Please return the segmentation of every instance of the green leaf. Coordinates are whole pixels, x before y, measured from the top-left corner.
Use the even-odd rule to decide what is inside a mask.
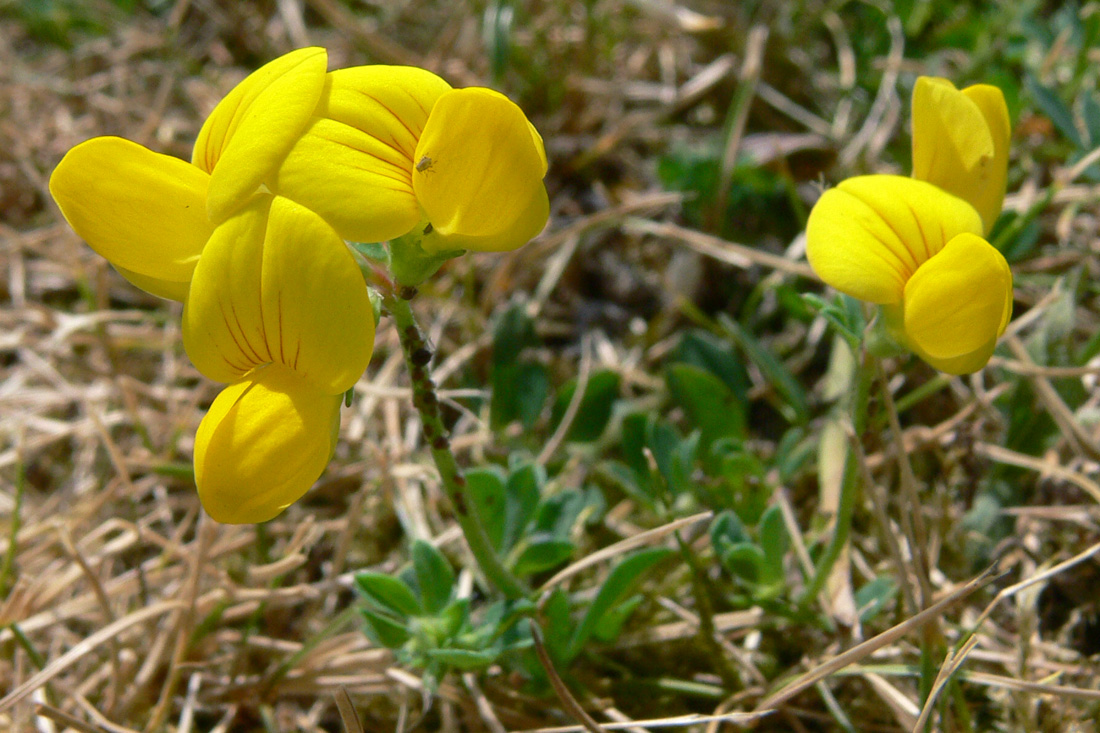
[[[723,567],[735,577],[742,579],[752,585],[758,584],[765,572],[766,560],[763,550],[756,545],[749,542],[745,542],[727,547],[720,556]]]
[[[791,482],[813,457],[816,450],[816,436],[796,426],[789,429],[780,439],[775,450],[775,457],[773,463],[778,467],[780,482],[785,484]]]
[[[593,637],[604,643],[613,643],[619,636],[623,626],[633,612],[644,599],[643,595],[637,594],[618,604],[607,612],[593,630]]]
[[[618,397],[620,384],[620,375],[607,369],[590,374],[583,396],[566,436],[567,440],[575,442],[592,442],[599,438],[609,422],[614,403]],[[572,379],[563,387],[555,402],[552,419],[554,429],[560,424],[572,400],[578,385],[577,379]]]
[[[492,650],[438,649],[430,649],[425,653],[431,660],[439,662],[447,666],[463,670],[475,670],[484,669],[496,661],[497,653]]]
[[[503,543],[506,511],[506,500],[505,481],[499,470],[491,468],[472,469],[466,473],[468,495],[472,498],[479,518],[493,546],[498,552],[503,551]]]
[[[623,492],[636,502],[649,509],[655,508],[654,499],[650,492],[652,488],[651,483],[645,475],[641,475],[625,463],[613,460],[608,460],[598,463],[595,472],[601,481],[601,486]]]
[[[583,490],[569,489],[548,498],[540,504],[533,527],[534,531],[540,531],[560,539],[568,539],[572,534],[573,529],[579,521],[594,521],[605,508],[602,493],[594,487],[588,487]]]
[[[522,551],[514,564],[513,570],[516,575],[527,576],[553,568],[570,559],[574,550],[574,544],[568,540],[551,538],[533,539]]]
[[[740,520],[750,525],[755,525],[766,508],[771,494],[771,489],[766,482],[767,468],[759,457],[748,451],[741,445],[732,445],[720,440],[713,450],[718,456],[718,474],[721,478],[727,497],[726,505],[734,509]],[[719,447],[723,451],[718,454]]]
[[[1089,147],[1095,148],[1100,145],[1100,101],[1097,100],[1094,94],[1083,94],[1081,97],[1081,105],[1082,117],[1085,123],[1089,138]]]
[[[547,369],[542,363],[520,363],[516,371],[513,392],[515,404],[516,417],[525,428],[531,428],[538,419],[541,414],[550,390],[550,377]]]
[[[755,363],[765,378],[775,389],[785,402],[779,406],[781,412],[792,422],[805,422],[809,416],[808,400],[804,389],[780,360],[759,342],[744,328],[736,322],[720,314],[719,321],[731,334],[751,361]]]
[[[528,316],[524,304],[517,303],[505,310],[498,318],[493,333],[493,347],[492,362],[495,367],[517,363],[522,350],[537,343],[537,339],[532,319]]]
[[[405,583],[389,575],[371,572],[360,572],[355,575],[355,583],[361,593],[365,596],[366,600],[380,610],[389,611],[401,618],[418,615],[422,612],[421,605],[412,591]]]
[[[1029,75],[1025,82],[1026,87],[1040,109],[1051,121],[1061,134],[1078,149],[1083,149],[1085,145],[1076,126],[1072,113],[1069,108],[1057,95],[1053,90],[1039,82],[1037,78]]]
[[[380,646],[392,649],[397,649],[403,646],[411,637],[404,625],[388,617],[370,610],[361,608],[360,611],[366,621],[366,633],[369,639]]]
[[[746,425],[744,404],[723,381],[701,368],[686,364],[673,364],[668,367],[666,377],[671,398],[683,408],[687,416],[700,431],[705,446],[719,438],[726,437],[744,437]]]
[[[897,595],[898,585],[892,578],[885,576],[879,576],[865,584],[854,594],[855,603],[858,610],[860,621],[865,623],[871,620]]]
[[[569,596],[559,587],[554,590],[547,601],[542,607],[543,630],[546,649],[555,663],[564,664],[569,661],[566,654],[571,636],[570,630],[571,626]]]
[[[724,549],[731,545],[749,541],[749,537],[743,523],[736,513],[727,510],[720,513],[712,522],[710,530],[711,542],[717,553],[721,554]]]
[[[765,560],[764,568],[765,572],[764,581],[771,583],[779,583],[785,580],[784,560],[790,545],[790,539],[783,519],[782,512],[779,506],[774,505],[767,509],[761,519],[759,531],[760,535],[760,544]]]
[[[515,399],[516,385],[518,381],[520,368],[519,364],[512,363],[501,365],[493,367],[490,378],[491,389],[490,406],[490,428],[495,431],[499,431],[520,418],[519,402]]]
[[[490,405],[490,425],[493,430],[499,430],[518,419],[528,428],[537,420],[549,391],[549,377],[544,366],[537,363],[526,363],[520,360],[523,350],[538,343],[533,322],[526,312],[525,306],[520,303],[510,307],[498,317],[494,330],[491,378],[492,394]]]
[[[653,415],[643,412],[637,412],[626,415],[623,419],[620,430],[621,436],[621,444],[624,458],[630,468],[634,471],[645,488],[650,488],[648,478],[649,468],[644,452],[651,423],[655,420]]]
[[[743,403],[746,399],[749,382],[749,378],[741,361],[736,358],[728,345],[719,341],[707,332],[695,329],[684,333],[674,353],[673,360],[695,366],[705,370],[721,380]]]
[[[854,352],[858,352],[863,339],[862,335],[865,324],[860,310],[857,318],[853,318],[850,312],[837,303],[828,301],[816,294],[810,293],[805,293],[801,295],[804,302],[819,312],[845,341]]]
[[[657,468],[669,490],[674,492],[676,488],[676,454],[682,442],[682,438],[674,426],[664,421],[652,421],[647,424],[645,447],[649,449]]]
[[[510,3],[497,1],[488,5],[484,12],[482,34],[484,45],[487,51],[493,82],[498,84],[508,68],[511,54],[514,13],[514,9]]]
[[[413,544],[411,553],[422,604],[425,613],[435,614],[444,608],[451,599],[455,578],[452,568],[444,556],[430,543],[417,539]]]
[[[629,593],[645,572],[672,554],[672,550],[665,548],[652,548],[637,552],[621,561],[609,574],[575,631],[568,647],[567,656],[570,660],[578,654],[606,613],[621,602]]]
[[[544,364],[524,362],[499,366],[494,368],[491,376],[492,392],[490,403],[490,426],[495,430],[500,430],[517,420],[529,429],[538,419],[541,414],[550,389],[550,381],[548,372]]]
[[[459,598],[448,604],[439,614],[438,618],[442,623],[441,630],[444,638],[450,638],[454,636],[468,624],[469,618],[469,606],[470,602],[468,598]]]
[[[669,493],[674,496],[683,493],[693,486],[692,475],[700,437],[698,432],[694,432],[686,438],[682,438],[674,426],[664,421],[656,421],[647,424],[648,432],[646,438],[646,442]]]
[[[502,545],[504,552],[510,552],[534,517],[538,507],[542,487],[546,480],[546,469],[535,463],[527,463],[519,466],[512,471],[507,480],[505,492],[506,501],[505,506],[504,535]]]

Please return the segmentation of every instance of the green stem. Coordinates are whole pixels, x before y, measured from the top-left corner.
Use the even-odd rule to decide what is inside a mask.
[[[876,367],[882,398],[897,456],[900,484],[908,505],[901,513],[901,523],[911,548],[913,571],[918,583],[920,609],[925,608],[932,603],[933,592],[929,571],[930,559],[926,553],[928,545],[928,532],[922,516],[923,510],[916,479],[909,460],[898,415],[884,370],[879,362]],[[920,644],[921,658],[920,699],[923,704],[931,693],[937,673],[937,660],[941,658],[945,650],[945,643],[939,631],[938,623],[934,621],[922,627]]]
[[[468,486],[451,449],[449,434],[443,423],[434,384],[431,379],[429,365],[431,353],[422,335],[409,301],[405,298],[391,292],[382,292],[382,302],[396,325],[412,385],[413,403],[421,418],[423,434],[439,473],[444,491],[454,506],[455,514],[472,553],[486,578],[510,600],[527,597],[531,592],[505,566],[496,552],[477,513],[476,505],[469,493]],[[409,296],[415,294],[415,290],[402,288],[402,295]]]
[[[859,493],[860,475],[859,457],[855,450],[848,450],[846,459],[833,535],[816,567],[813,578],[801,597],[800,605],[805,607],[812,603],[824,586],[833,567],[849,540],[852,520]],[[876,372],[873,362],[876,358],[864,352],[861,365],[857,368],[851,400],[851,416],[854,435],[852,440],[859,440],[866,426],[867,410],[870,388]]]

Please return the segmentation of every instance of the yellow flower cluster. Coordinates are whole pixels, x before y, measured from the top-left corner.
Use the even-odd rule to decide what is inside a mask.
[[[920,77],[915,85],[912,104],[913,176],[871,175],[848,179],[823,194],[811,212],[807,226],[807,255],[813,269],[826,283],[850,296],[882,306],[885,324],[896,339],[934,367],[955,375],[980,370],[988,361],[1012,314],[1012,275],[1002,254],[985,240],[1002,208],[1006,186],[1010,125],[1003,93],[996,87],[978,84],[959,91],[946,79]]]
[[[547,166],[542,140],[517,106],[498,93],[482,88],[454,89],[430,72],[412,67],[366,66],[327,72],[327,52],[307,47],[278,58],[247,77],[220,102],[200,130],[190,164],[117,137],[96,137],[71,149],[51,175],[50,191],[73,229],[132,283],[158,296],[183,301],[183,344],[194,365],[208,378],[229,384],[212,403],[195,436],[195,479],[204,509],[218,522],[247,523],[269,520],[303,495],[321,474],[335,447],[342,396],[364,372],[373,350],[374,317],[362,274],[345,241],[380,242],[417,232],[419,246],[428,254],[460,250],[505,251],[522,245],[544,228],[549,204],[543,181]]]

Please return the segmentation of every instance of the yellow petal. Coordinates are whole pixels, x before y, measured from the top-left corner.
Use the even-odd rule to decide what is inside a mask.
[[[186,299],[190,285],[190,281],[170,281],[147,276],[116,266],[116,271],[132,284],[140,289],[159,297],[182,302]]]
[[[452,88],[447,82],[428,71],[416,67],[373,65],[343,69],[330,72],[325,91],[316,116],[327,118],[361,131],[396,149],[404,160],[406,170],[411,170],[416,146],[433,107],[438,99]]]
[[[946,373],[954,375],[961,375],[970,374],[984,368],[993,354],[997,343],[997,338],[992,338],[981,347],[972,352],[952,358],[939,359],[915,352],[931,366]]]
[[[963,94],[977,104],[988,125],[993,141],[993,159],[983,172],[985,174],[980,180],[979,190],[971,197],[967,199],[982,215],[984,226],[984,232],[987,236],[1001,212],[1006,191],[1009,150],[1011,135],[1011,126],[1006,102],[1002,91],[997,87],[989,85],[974,85],[963,90]]]
[[[312,124],[288,154],[275,179],[275,190],[321,214],[345,239],[370,242],[388,240],[408,233],[422,218],[412,187],[413,156],[421,133],[436,100],[451,87],[441,78],[421,68],[377,65],[344,69],[330,72]]]
[[[967,233],[953,238],[942,251],[918,269],[906,284],[904,302],[904,328],[908,340],[916,352],[935,366],[953,373],[972,371],[983,366],[991,354],[997,338],[1006,326],[1012,298],[1012,278],[1010,269],[1001,253],[979,236]],[[944,363],[950,364],[952,368],[943,368]]]
[[[208,378],[222,382],[233,382],[257,366],[274,361],[269,340],[263,328],[261,298],[258,292],[267,219],[272,197],[258,194],[250,203],[216,228],[196,269],[184,308],[182,330],[184,347],[195,367]]]
[[[373,347],[374,325],[373,312],[360,271],[342,239],[316,214],[287,198],[256,195],[251,202],[217,228],[199,264],[184,308],[183,339],[188,355],[201,373],[218,381],[234,381],[254,367],[270,363],[286,365],[330,394],[343,393],[355,383],[367,366]]]
[[[544,187],[539,194],[533,199],[525,212],[508,228],[498,233],[484,236],[466,236],[459,234],[444,236],[434,231],[421,239],[421,246],[426,252],[435,254],[447,251],[462,250],[485,252],[499,252],[510,251],[522,246],[541,233],[547,222],[549,214],[549,200]]]
[[[338,422],[341,396],[328,394],[282,365],[271,365],[257,370],[226,388],[215,400],[196,433],[194,455],[196,484],[203,507],[212,518],[222,523],[257,523],[272,519],[304,494],[323,472],[334,447],[334,423]]]
[[[275,185],[277,191],[318,213],[345,239],[363,242],[385,241],[406,234],[419,222],[421,215],[412,187],[411,176],[412,162],[397,149],[364,132],[332,120],[321,119],[314,122],[291,150],[277,174]]]
[[[309,377],[331,393],[342,393],[354,385],[366,368],[373,350],[375,325],[373,310],[363,276],[352,254],[340,236],[319,216],[298,204],[282,197],[276,197],[271,207],[263,257],[261,292],[263,297],[265,330],[272,342],[278,341],[277,361],[292,366],[298,373]]]
[[[517,248],[527,240],[513,241],[511,235],[538,230],[537,219],[544,210],[539,199],[546,195],[542,180],[547,170],[545,154],[541,141],[518,106],[499,93],[483,88],[453,90],[440,97],[432,111],[416,149],[417,164],[413,171],[413,186],[420,204],[436,232],[443,237],[457,236],[468,241],[483,239],[490,244],[485,249]]]
[[[913,95],[913,177],[934,184],[967,201],[977,209],[983,220],[983,231],[987,234],[1000,212],[1005,192],[1010,131],[1007,109],[1002,93],[998,88],[987,85],[977,85],[960,92],[946,79],[920,77],[915,85]]]
[[[216,107],[201,129],[193,151],[193,163],[212,174],[206,210],[213,222],[220,223],[272,177],[275,170],[312,118],[324,86],[327,62],[326,49],[313,47],[296,50],[272,61],[251,74],[233,89]]]
[[[815,272],[829,285],[856,298],[878,304],[899,303],[902,299],[906,282],[919,267],[942,249],[947,241],[964,232],[979,234],[982,230],[981,218],[971,205],[928,183],[900,176],[872,175],[848,179],[824,193],[812,210],[807,225],[807,257]]]
[[[199,169],[179,159],[153,152],[133,142],[115,137],[98,137],[79,144],[66,154],[53,173],[49,184],[51,193],[71,227],[95,250],[139,286],[161,297],[170,297],[185,289],[212,229],[205,215],[205,199],[209,177]]]

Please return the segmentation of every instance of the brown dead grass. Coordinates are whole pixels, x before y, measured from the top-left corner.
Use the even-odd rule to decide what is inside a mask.
[[[459,84],[490,83],[477,15],[460,4],[416,2],[393,6],[324,0],[235,3],[177,0],[164,14],[122,13],[106,2],[90,4],[104,28],[98,34],[76,33],[68,50],[40,41],[13,17],[0,17],[0,522],[0,549],[14,559],[0,607],[0,727],[6,730],[153,731],[337,730],[347,724],[349,700],[366,730],[520,730],[571,722],[552,705],[523,695],[503,673],[449,678],[430,702],[419,679],[365,639],[349,616],[353,569],[396,570],[406,536],[433,539],[458,559],[464,552],[418,440],[393,333],[381,330],[374,360],[344,418],[343,440],[326,475],[304,500],[263,528],[219,526],[202,515],[188,475],[193,431],[217,389],[193,370],[180,346],[177,308],[131,288],[67,228],[47,195],[48,174],[67,149],[92,135],[117,134],[186,159],[201,121],[223,94],[260,62],[308,42],[328,46],[333,67],[376,61],[425,65]],[[590,360],[618,369],[638,394],[661,383],[651,371],[682,319],[676,295],[704,300],[714,278],[798,278],[799,242],[770,242],[769,251],[734,247],[674,224],[681,197],[658,191],[651,155],[710,119],[724,115],[747,35],[731,13],[719,33],[703,28],[721,9],[698,15],[670,3],[599,3],[602,28],[592,31],[572,3],[528,3],[515,41],[530,76],[506,75],[501,86],[526,103],[549,145],[554,216],[549,232],[515,255],[457,262],[418,300],[440,357],[439,383],[464,373],[486,374],[487,319],[501,302],[528,293],[547,340],[567,346],[548,355],[562,375],[579,369],[584,343]],[[1013,454],[995,444],[1001,429],[990,403],[1002,387],[982,377],[954,381],[929,423],[904,426],[905,450],[957,471],[928,481],[943,496],[928,506],[931,604],[963,587],[970,576],[959,571],[958,491],[984,469],[979,459],[1020,467],[1046,498],[1013,511],[1017,535],[1000,553],[1000,584],[944,604],[933,625],[955,645],[970,628],[975,644],[934,665],[967,669],[980,721],[1025,721],[1028,730],[1095,730],[1098,671],[1074,649],[1072,633],[1040,634],[1039,591],[1056,586],[1069,615],[1094,613],[1098,532],[1096,432],[1048,388],[1053,378],[1016,349],[996,363],[1036,388],[1036,408],[1057,419],[1065,437],[1041,457]],[[760,725],[771,730],[832,730],[831,705],[868,714],[852,723],[858,731],[912,729],[921,713],[912,680],[890,675],[890,664],[915,663],[916,613],[898,616],[899,630],[839,625],[835,635],[794,634],[809,645],[779,668],[758,647],[765,614],[755,609],[716,617],[718,638],[747,684],[742,692],[703,706],[717,714],[777,707]],[[899,125],[900,101],[887,89],[875,100],[859,100],[859,121],[826,120],[806,108],[807,88],[850,88],[847,38],[834,27],[840,66],[795,75],[784,70],[813,62],[811,55],[763,59],[754,127],[782,124],[788,135],[733,143],[772,155],[782,146],[834,149],[846,172],[876,158]],[[893,520],[857,536],[823,606],[836,621],[851,620],[851,576],[866,579],[892,563],[886,540],[910,506],[895,497],[895,454],[886,438],[865,460]],[[1067,246],[1060,256],[1029,263],[1036,271],[1056,273],[1095,255],[1096,191],[1066,185],[1044,226]],[[652,625],[625,635],[620,650],[652,650],[647,676],[656,677],[699,622],[687,593],[671,594]],[[777,338],[808,387],[820,376],[820,324]],[[472,463],[493,450],[482,418],[467,411],[458,417],[455,446]],[[810,527],[817,502],[804,486],[776,492],[792,526]],[[603,722],[630,720],[617,706],[644,712],[645,703],[614,700],[600,687],[580,699]],[[599,532],[613,541],[641,534],[627,503],[611,507]],[[1022,333],[1058,303],[1038,289],[1017,293],[1030,310],[1012,333]],[[1046,184],[1031,178],[1009,205],[1025,210]],[[1077,306],[1077,329],[1095,330],[1098,314],[1086,302]],[[648,318],[656,336],[647,343],[630,337],[630,323]],[[831,687],[818,680],[841,662],[851,682]],[[882,58],[887,79],[900,74],[900,48]],[[800,677],[802,696],[778,692],[777,679]],[[663,717],[682,705],[661,700],[647,717]],[[691,678],[712,688],[716,679],[704,665]],[[719,730],[719,722],[683,719],[697,730]],[[770,389],[756,374],[755,397]],[[902,582],[915,598],[917,577]],[[601,335],[578,338],[591,325]]]

